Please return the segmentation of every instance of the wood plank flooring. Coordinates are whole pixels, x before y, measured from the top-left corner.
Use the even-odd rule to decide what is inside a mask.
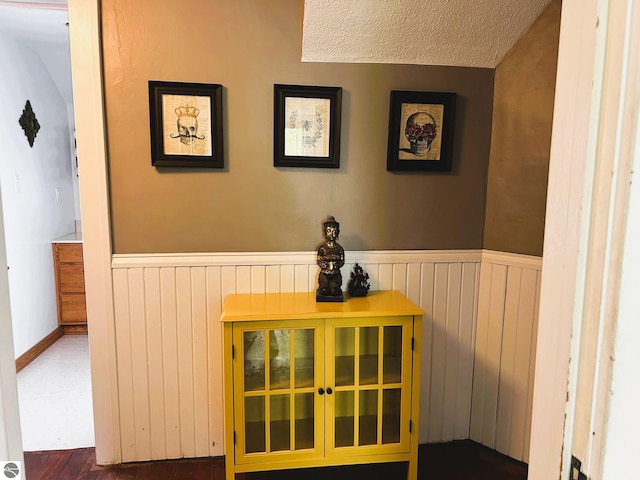
[[[25,466],[27,480],[151,480],[224,480],[224,458],[213,458],[157,461],[103,467],[95,465],[95,453],[93,448],[38,452],[25,452]],[[419,480],[527,480],[527,466],[471,441],[457,441],[443,444],[420,445],[418,476]],[[366,465],[256,473],[236,475],[236,480],[340,480],[344,479],[391,480],[403,480],[406,476],[406,464],[372,464]]]

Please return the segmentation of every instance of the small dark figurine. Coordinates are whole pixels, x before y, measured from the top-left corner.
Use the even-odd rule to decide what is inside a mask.
[[[344,250],[336,241],[339,235],[339,224],[332,215],[323,224],[323,233],[326,241],[319,248],[317,254],[317,263],[320,267],[320,271],[318,281],[318,288],[316,292],[316,302],[343,302],[342,285],[342,276],[339,269],[344,265]]]
[[[368,274],[356,263],[353,268],[353,270],[350,275],[350,279],[348,283],[348,291],[351,297],[361,297],[366,296],[368,292],[370,287],[369,278]]]

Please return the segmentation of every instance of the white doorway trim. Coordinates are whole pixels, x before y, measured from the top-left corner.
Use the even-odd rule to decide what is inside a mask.
[[[574,453],[583,463],[582,471],[595,480],[602,477],[603,440],[620,435],[606,421],[613,357],[613,339],[618,317],[626,224],[637,225],[637,220],[628,215],[630,189],[638,188],[631,183],[633,151],[637,138],[639,65],[636,59],[640,16],[632,1],[565,0],[563,4],[548,192],[532,429],[529,471],[529,480],[569,479],[571,458]],[[625,262],[625,271],[637,274],[640,265]]]
[[[20,426],[14,349],[9,296],[8,268],[7,263],[1,195],[0,196],[0,461],[21,461],[24,465]]]
[[[100,34],[100,0],[69,0],[68,5],[72,76],[77,139],[80,192],[83,226],[84,261],[92,384],[96,446],[96,463],[101,464],[121,463],[121,457],[114,321],[111,258],[110,224],[106,154]]]
[[[577,285],[581,267],[578,248],[584,236],[581,213],[585,207],[586,167],[594,63],[596,12],[596,0],[565,0],[562,5],[561,23],[547,199],[541,292],[537,344],[529,466],[529,480],[559,479],[561,467],[572,326],[575,310]]]

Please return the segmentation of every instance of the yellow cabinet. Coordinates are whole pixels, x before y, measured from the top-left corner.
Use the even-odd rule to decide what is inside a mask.
[[[223,316],[225,353],[225,380],[226,458],[227,480],[232,480],[237,472],[379,462],[409,462],[408,479],[415,479],[417,474],[417,427],[419,399],[419,342],[422,311],[398,291],[370,292],[367,297],[350,299],[343,303],[316,303],[314,293],[230,295],[225,301]]]

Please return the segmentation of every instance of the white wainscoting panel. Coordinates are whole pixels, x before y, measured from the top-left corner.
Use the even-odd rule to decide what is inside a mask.
[[[533,390],[533,368],[535,364],[536,335],[542,261],[539,257],[484,251],[480,272],[477,327],[475,347],[475,357],[470,438],[513,458],[526,462],[528,458]]]
[[[318,271],[315,252],[276,253],[114,255],[112,262],[122,457],[125,462],[187,457],[223,455],[222,335],[219,320],[225,296],[232,293],[315,291]],[[397,289],[424,309],[419,443],[472,438],[519,459],[527,449],[530,408],[531,372],[537,293],[531,297],[529,290],[538,291],[539,269],[489,263],[481,267],[483,251],[424,251],[346,252],[347,264],[343,269],[345,289],[353,263],[359,263],[370,276],[372,290]],[[504,297],[516,292],[514,299]]]

